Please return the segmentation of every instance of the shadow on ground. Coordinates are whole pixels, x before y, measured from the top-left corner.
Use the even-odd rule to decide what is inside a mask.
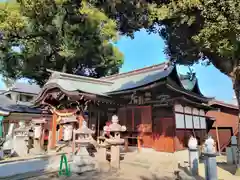
[[[163,177],[165,176],[161,177],[157,177],[156,175],[152,175],[152,177],[148,177],[140,176],[140,178],[138,179],[143,180],[178,180],[176,178],[170,177]]]
[[[175,171],[175,174],[177,178],[175,179],[180,180],[193,179],[195,178],[197,180],[205,180],[203,177],[199,176],[194,177],[192,176],[190,171],[189,171],[188,167],[181,166],[179,163],[178,167],[179,171]]]
[[[131,180],[129,179],[120,178],[120,176],[118,172],[112,172],[102,173],[94,171],[88,171],[90,172],[86,172],[79,174],[73,174],[69,177],[63,176],[65,175],[59,176],[58,173],[48,174],[37,177],[31,178],[28,179],[30,180],[63,180],[67,179],[68,180],[102,180]]]
[[[228,164],[225,162],[223,162],[219,163],[221,162],[217,163],[217,166],[221,168],[226,171],[227,171],[232,174],[234,175],[235,174],[237,169],[236,165]]]

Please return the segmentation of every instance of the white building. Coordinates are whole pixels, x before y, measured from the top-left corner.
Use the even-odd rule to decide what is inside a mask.
[[[18,82],[16,82],[16,83],[5,91],[2,91],[1,94],[6,96],[16,103],[19,104],[28,104],[28,102],[32,101],[37,94],[39,93],[41,89],[38,85],[34,84],[30,84]]]

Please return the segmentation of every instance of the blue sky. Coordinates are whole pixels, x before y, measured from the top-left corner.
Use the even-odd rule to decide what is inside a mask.
[[[165,46],[163,41],[157,34],[153,34],[149,35],[146,31],[142,30],[142,31],[135,33],[135,38],[133,39],[125,37],[122,37],[118,43],[116,44],[123,53],[125,57],[125,61],[121,70],[121,72],[124,72],[144,67],[163,62],[167,60],[165,55],[163,52]],[[217,99],[222,100],[229,102],[232,100],[234,94],[233,91],[232,84],[231,80],[212,65],[206,67],[199,64],[193,66],[193,68],[196,73],[199,83],[200,88],[202,93],[207,96],[214,97]],[[184,67],[178,67],[178,71],[184,73],[188,71],[188,68]]]
[[[167,60],[165,54],[163,53],[164,47],[164,42],[157,34],[153,34],[149,35],[146,31],[143,30],[135,33],[135,38],[133,39],[126,37],[122,37],[115,45],[124,53],[125,59],[121,72],[124,72],[144,67],[149,66],[163,62]],[[229,102],[232,100],[233,94],[232,84],[230,79],[225,75],[223,74],[213,66],[209,66],[205,67],[199,64],[192,67],[196,73],[202,93],[207,96],[214,97],[217,99],[222,100]],[[178,67],[179,72],[187,72],[188,68],[182,67]],[[0,89],[5,88],[4,83],[0,80]]]

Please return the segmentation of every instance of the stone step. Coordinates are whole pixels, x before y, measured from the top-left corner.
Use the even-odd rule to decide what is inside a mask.
[[[71,172],[76,173],[82,173],[92,171],[96,171],[96,165],[94,164],[85,164],[79,165],[72,163],[69,164]]]
[[[93,157],[89,156],[80,156],[76,155],[78,156],[73,156],[72,159],[73,163],[78,165],[87,164],[96,164],[96,161]]]

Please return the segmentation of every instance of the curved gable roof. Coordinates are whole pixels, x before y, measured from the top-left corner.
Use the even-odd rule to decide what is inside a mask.
[[[178,87],[184,89],[184,91],[194,92],[197,95],[204,97],[201,93],[198,86],[197,80],[196,78],[190,79],[183,75],[178,76],[177,72],[176,67],[167,62],[165,62],[160,64],[128,72],[104,77],[98,79],[94,78],[87,77],[52,71],[52,75],[42,89],[36,100],[38,102],[41,97],[45,95],[49,89],[57,88],[62,90],[62,91],[70,93],[75,92],[79,92],[93,94],[108,97],[108,95],[127,90],[133,90],[137,88],[142,87],[154,83],[170,76],[176,81]]]

